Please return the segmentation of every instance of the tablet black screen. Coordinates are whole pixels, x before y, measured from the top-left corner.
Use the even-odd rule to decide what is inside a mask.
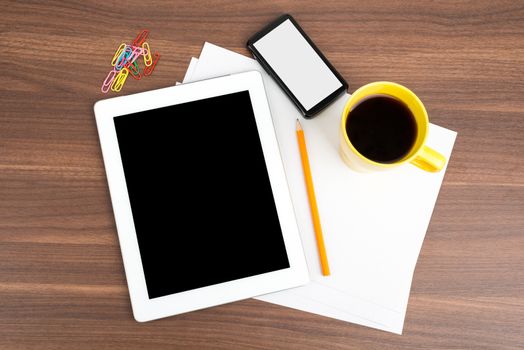
[[[248,91],[236,93],[115,117],[114,121],[149,297],[154,298],[286,268],[289,264]]]

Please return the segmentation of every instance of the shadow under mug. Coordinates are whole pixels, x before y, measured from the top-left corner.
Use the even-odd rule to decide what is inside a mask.
[[[386,170],[400,166],[406,163],[410,163],[428,172],[438,172],[445,166],[446,160],[443,155],[425,145],[427,138],[429,126],[429,119],[425,108],[421,101],[412,91],[401,85],[390,82],[375,82],[363,86],[354,92],[346,103],[342,116],[340,128],[340,152],[343,159],[348,166],[355,170],[365,172]],[[401,159],[392,163],[382,163],[374,161],[364,156],[356,150],[349,138],[346,131],[346,123],[352,109],[363,100],[376,95],[387,95],[402,101],[410,110],[415,120],[417,131],[417,136],[409,152]]]

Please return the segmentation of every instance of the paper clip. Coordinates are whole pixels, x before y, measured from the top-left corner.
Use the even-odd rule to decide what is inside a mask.
[[[140,80],[142,77],[141,73],[139,72],[135,74],[135,73],[130,70],[130,75],[136,80]]]
[[[120,54],[116,60],[115,63],[115,67],[118,72],[122,67],[123,66],[121,62],[125,59],[125,56],[126,52],[124,47],[124,51],[123,49]]]
[[[150,48],[148,43],[146,42],[145,41],[142,45],[143,50],[145,50],[144,55],[144,62],[145,66],[151,66],[152,62],[152,58]]]
[[[122,69],[125,65],[125,61],[126,50],[122,51],[120,55],[117,59],[115,63],[115,69],[118,71]]]
[[[129,59],[133,53],[133,51],[130,46],[126,46],[126,48],[125,49],[117,60],[115,67],[116,70],[118,71],[125,67]]]
[[[132,44],[134,45],[132,46],[142,46],[142,45],[147,38],[148,34],[149,34],[149,30],[145,29],[141,31],[134,40]]]
[[[135,62],[138,57],[142,55],[144,51],[145,50],[140,47],[132,46],[131,47],[133,51],[128,61],[128,64]]]
[[[148,50],[144,50],[141,46],[136,46],[130,45],[131,48],[135,51],[140,51],[138,55],[142,55],[146,53],[147,51]]]
[[[155,52],[153,56],[152,64],[149,66],[147,66],[145,67],[143,72],[144,76],[148,76],[151,75],[156,66],[158,61],[160,57],[160,54],[157,52]]]
[[[115,53],[112,59],[111,64],[112,66],[116,66],[115,65],[118,59],[124,50],[126,46],[125,42],[124,44],[123,42],[118,48]]]
[[[108,74],[104,81],[102,85],[101,90],[103,93],[107,93],[109,90],[112,84],[117,73],[117,71],[113,68]]]
[[[146,39],[148,38],[149,32],[148,28],[140,31],[131,44],[121,43],[115,51],[111,61],[112,68],[107,75],[102,84],[101,91],[106,94],[109,90],[116,92],[121,91],[129,75],[139,81],[142,77],[151,75],[156,68],[160,55],[157,51],[153,54]],[[137,60],[141,55],[144,61],[145,67],[142,71],[139,63]]]
[[[136,61],[131,64],[130,64],[128,68],[131,75],[134,79],[139,80],[141,79],[140,69],[137,62]]]
[[[119,92],[122,88],[126,80],[129,73],[129,70],[126,68],[122,68],[119,73],[115,77],[111,86],[111,90],[115,92]]]

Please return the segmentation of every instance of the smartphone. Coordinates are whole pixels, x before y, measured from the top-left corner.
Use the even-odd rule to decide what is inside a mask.
[[[247,43],[247,47],[263,67],[276,81],[306,118],[312,118],[348,89],[348,84],[330,63],[306,34],[290,14],[284,14],[250,38]]]

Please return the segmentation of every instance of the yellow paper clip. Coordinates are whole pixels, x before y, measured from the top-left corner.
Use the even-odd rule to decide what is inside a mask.
[[[111,62],[111,65],[114,67],[119,57],[122,53],[126,47],[126,44],[124,43],[122,43],[116,51]]]
[[[122,88],[128,76],[129,72],[128,68],[122,68],[116,76],[113,81],[113,83],[111,86],[111,90],[115,92],[119,92]]]
[[[145,66],[151,66],[152,62],[152,57],[150,48],[148,43],[146,42],[145,41],[142,45],[142,47],[144,51],[144,62]]]

